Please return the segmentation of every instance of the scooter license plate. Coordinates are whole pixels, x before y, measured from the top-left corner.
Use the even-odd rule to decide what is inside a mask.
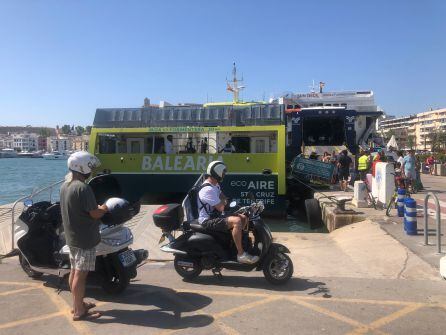
[[[118,256],[120,261],[124,267],[126,267],[130,266],[136,262],[137,260],[134,254],[133,250],[128,250],[124,252],[119,254]]]

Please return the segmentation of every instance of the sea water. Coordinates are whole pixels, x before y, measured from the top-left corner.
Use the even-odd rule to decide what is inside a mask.
[[[0,158],[0,205],[11,203],[22,197],[29,195],[34,191],[52,184],[63,179],[67,171],[67,160],[46,160],[42,158]],[[57,194],[60,187],[56,187]],[[48,196],[49,193],[44,194],[41,196]]]

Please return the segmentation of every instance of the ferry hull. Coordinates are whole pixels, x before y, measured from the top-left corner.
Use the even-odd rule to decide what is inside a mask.
[[[180,202],[201,174],[174,174],[124,173],[113,173],[111,174],[121,185],[123,197],[130,201],[155,202],[161,199],[164,201],[169,198],[176,202]],[[249,174],[229,174],[225,178],[222,184],[222,190],[226,196],[242,205],[251,203],[252,195],[256,200],[264,201],[266,214],[282,217],[286,215],[286,205],[285,196],[278,195],[278,180],[277,175]]]

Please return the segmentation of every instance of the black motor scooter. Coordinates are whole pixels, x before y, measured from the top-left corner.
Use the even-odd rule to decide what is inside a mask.
[[[278,285],[286,283],[293,275],[293,264],[287,253],[291,253],[286,246],[273,242],[271,231],[261,218],[260,215],[264,208],[263,202],[255,202],[248,206],[237,208],[234,202],[230,206],[233,210],[233,214],[245,214],[249,219],[249,230],[243,233],[243,244],[244,250],[253,255],[258,255],[260,259],[256,264],[244,264],[237,262],[237,251],[230,232],[225,233],[205,230],[196,220],[183,221],[185,210],[188,217],[188,201],[197,201],[187,198],[183,202],[183,206],[179,204],[169,204],[161,206],[153,213],[154,224],[162,230],[161,244],[167,237],[168,243],[159,247],[162,251],[174,254],[174,267],[178,274],[184,278],[190,280],[199,276],[203,269],[212,271],[215,275],[220,276],[222,268],[241,271],[263,270],[264,276],[270,283]],[[173,231],[181,229],[183,233],[177,238],[172,235]]]
[[[29,198],[25,203],[24,211],[14,224],[15,232],[14,236],[19,253],[19,260],[22,268],[29,277],[38,278],[45,274],[55,275],[62,278],[70,273],[69,247],[67,246],[62,223],[60,204],[43,201],[34,203]],[[143,249],[133,250],[130,247],[133,242],[133,236],[131,230],[123,224],[140,212],[140,206],[138,202],[132,204],[123,200],[124,206],[117,206],[115,210],[108,213],[101,219],[100,232],[101,238],[100,242],[96,247],[96,262],[94,274],[100,278],[102,287],[107,293],[116,294],[123,292],[127,287],[132,279],[137,276],[137,266],[143,262],[148,256],[148,251]],[[112,176],[104,175],[93,178],[89,183],[99,203],[103,203],[107,196],[120,196],[121,192],[119,186]]]

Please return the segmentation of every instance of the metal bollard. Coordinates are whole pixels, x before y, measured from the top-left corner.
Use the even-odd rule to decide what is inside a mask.
[[[417,216],[416,201],[412,198],[406,198],[404,202],[404,228],[407,234],[410,235],[417,235],[417,219],[416,214]]]
[[[424,244],[428,246],[428,201],[430,196],[434,199],[436,208],[436,226],[437,248],[437,253],[441,255],[441,209],[440,204],[438,198],[434,193],[430,192],[426,195],[424,202]]]
[[[404,201],[406,193],[406,190],[402,188],[398,188],[397,193],[397,207],[398,217],[404,217]]]

